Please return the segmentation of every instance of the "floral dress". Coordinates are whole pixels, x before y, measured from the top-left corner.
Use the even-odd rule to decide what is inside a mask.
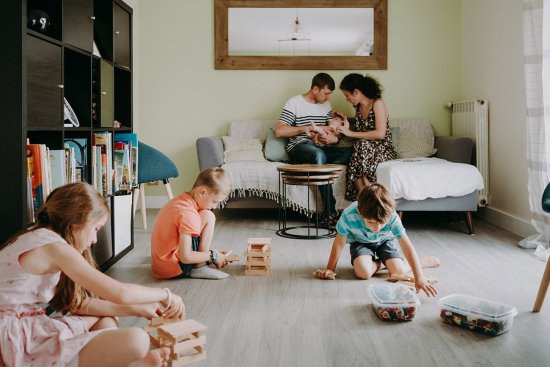
[[[353,150],[346,172],[346,199],[350,201],[356,201],[358,192],[356,188],[355,181],[364,176],[371,182],[376,182],[376,170],[379,164],[388,160],[396,159],[397,155],[392,143],[391,131],[387,122],[385,139],[375,140],[359,139],[354,143]],[[374,109],[371,109],[366,119],[364,121],[358,107],[356,113],[356,121],[349,127],[353,130],[359,132],[366,132],[375,130],[375,116]]]
[[[6,366],[11,367],[78,366],[78,356],[81,349],[95,336],[101,331],[88,332],[82,319],[76,316],[50,317],[46,315],[42,305],[50,301],[54,294],[56,286],[60,278],[60,272],[41,275],[34,275],[24,271],[20,266],[18,259],[21,254],[44,245],[56,242],[66,242],[63,238],[54,232],[47,229],[40,229],[24,234],[14,242],[0,251],[0,367]]]

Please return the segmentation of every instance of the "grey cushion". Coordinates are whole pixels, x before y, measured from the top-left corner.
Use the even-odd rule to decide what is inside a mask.
[[[264,148],[264,155],[267,160],[275,162],[290,161],[286,150],[287,138],[279,138],[275,137],[273,129],[269,128],[266,134],[266,140]]]
[[[391,126],[390,129],[392,137],[392,143],[394,147],[396,150],[399,143],[400,128]]]

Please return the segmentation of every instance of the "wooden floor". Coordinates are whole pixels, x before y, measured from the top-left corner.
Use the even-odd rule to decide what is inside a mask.
[[[518,237],[475,219],[476,235],[467,236],[465,222],[450,222],[446,214],[411,213],[403,222],[419,255],[434,255],[440,258],[442,265],[426,272],[440,280],[438,289],[441,296],[457,293],[464,293],[514,305],[519,312],[510,331],[497,337],[489,337],[443,323],[440,319],[437,300],[420,294],[421,303],[416,318],[410,322],[394,323],[380,321],[373,311],[367,288],[369,284],[386,281],[381,277],[365,281],[355,279],[351,268],[349,250],[345,248],[337,270],[337,281],[321,281],[312,277],[312,271],[326,264],[332,240],[295,240],[278,237],[275,232],[278,227],[277,212],[233,209],[219,213],[214,245],[218,249],[231,249],[242,257],[248,237],[272,237],[272,269],[267,276],[245,276],[243,263],[226,267],[232,277],[220,281],[189,279],[183,280],[159,281],[152,278],[150,270],[150,231],[136,229],[135,240],[136,248],[110,269],[108,274],[119,280],[161,287],[169,287],[184,298],[188,316],[207,325],[206,360],[192,366],[463,366],[550,366],[550,294],[540,314],[531,312],[545,264],[533,255],[533,251],[517,247]],[[147,320],[125,317],[122,326],[144,326]],[[156,211],[150,211],[148,224],[152,228]]]

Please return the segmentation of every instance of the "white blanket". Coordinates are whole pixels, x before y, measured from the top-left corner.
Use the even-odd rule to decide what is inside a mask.
[[[389,187],[394,197],[410,200],[422,200],[429,198],[458,197],[469,194],[484,187],[483,178],[476,167],[468,164],[454,163],[438,158],[411,158],[386,161],[379,165],[377,169],[377,181]]]
[[[278,202],[280,201],[278,181],[279,173],[275,167],[285,164],[280,162],[271,162],[266,160],[264,161],[240,161],[227,163],[222,166],[228,173],[231,179],[232,189],[230,197],[248,197],[253,196],[264,197]],[[316,197],[318,193],[317,187],[310,190],[303,186],[295,186],[289,185],[287,188],[287,205],[295,211],[306,214],[308,206],[308,194],[310,212],[317,211],[316,206]],[[333,186],[334,195],[336,200],[336,209],[341,210],[348,206],[350,203],[344,199],[345,191],[345,170],[343,170]],[[318,197],[319,211],[322,211],[322,202]]]

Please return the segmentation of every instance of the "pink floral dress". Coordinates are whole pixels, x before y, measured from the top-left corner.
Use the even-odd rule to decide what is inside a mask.
[[[48,317],[42,306],[51,300],[60,277],[61,272],[42,275],[34,275],[26,272],[20,267],[18,259],[21,254],[44,245],[56,242],[66,242],[63,238],[54,232],[47,229],[39,229],[22,235],[14,242],[0,251],[0,366],[34,367],[55,366],[78,366],[78,355],[81,349],[100,331],[88,332],[81,318],[76,316]]]

